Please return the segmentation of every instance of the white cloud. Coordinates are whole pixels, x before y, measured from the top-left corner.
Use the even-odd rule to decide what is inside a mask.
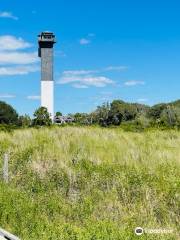
[[[78,70],[67,70],[63,72],[62,76],[58,82],[56,83],[63,84],[72,84],[73,87],[78,88],[88,88],[89,86],[104,87],[109,84],[115,84],[115,82],[111,79],[105,76],[101,76],[102,73],[110,71],[121,71],[127,69],[127,67],[125,66],[110,66],[105,68],[93,70],[82,70],[84,69]]]
[[[0,94],[0,98],[15,98],[17,96],[10,94]]]
[[[63,75],[85,75],[94,73],[98,73],[100,71],[96,70],[71,70],[69,71],[65,71],[64,70]]]
[[[126,66],[110,66],[105,68],[104,68],[97,70],[99,69],[95,70],[74,70],[64,71],[63,74],[66,75],[85,75],[89,74],[100,73],[110,71],[122,71],[128,69],[128,67]]]
[[[83,39],[79,39],[81,40],[79,41],[81,45],[86,45],[91,43],[91,41],[90,40],[86,38],[81,38]]]
[[[130,80],[132,81],[127,81],[123,84],[126,86],[133,86],[140,85],[144,85],[145,83],[146,82],[142,81]]]
[[[86,37],[80,39],[79,42],[81,45],[87,45],[91,43],[92,38],[96,37],[95,36],[95,34],[93,33],[88,33]]]
[[[72,86],[80,88],[80,87],[83,88],[91,86],[100,87],[104,87],[109,84],[114,84],[114,81],[104,76],[100,76],[84,75],[72,74],[70,70],[70,72],[68,75],[66,71],[57,83],[62,84],[73,84]]]
[[[104,67],[104,71],[121,71],[126,70],[129,68],[126,66],[109,66],[105,68]]]
[[[5,75],[9,76],[14,75],[24,75],[28,74],[32,72],[36,72],[39,71],[39,67],[35,65],[30,65],[28,66],[23,66],[7,67],[0,67],[0,76]]]
[[[9,18],[14,20],[18,20],[18,17],[14,16],[11,12],[3,11],[5,12],[0,12],[0,18]]]
[[[30,100],[39,100],[40,98],[40,96],[38,95],[30,95],[32,96],[27,96],[27,99]]]
[[[37,52],[24,53],[20,52],[19,52],[15,51],[17,52],[0,52],[0,65],[9,64],[30,64],[38,62],[39,60],[37,56]]]
[[[37,55],[37,52],[28,52],[30,51],[23,52],[18,50],[20,50],[28,48],[32,46],[31,44],[25,41],[21,38],[16,38],[15,36],[7,35],[3,35],[5,36],[0,36],[0,66],[0,76],[5,75],[22,75],[27,74],[33,72],[39,71],[39,66],[33,64],[36,63],[40,60],[39,59]]]
[[[2,35],[4,36],[0,36],[0,51],[9,50],[13,50],[24,49],[32,46],[31,44],[25,41],[21,38],[17,38],[13,36],[9,35]]]

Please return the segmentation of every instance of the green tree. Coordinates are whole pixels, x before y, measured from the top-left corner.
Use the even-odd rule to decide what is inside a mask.
[[[111,104],[107,103],[105,103],[101,106],[98,106],[95,112],[91,113],[93,123],[98,123],[103,126],[114,125],[120,125],[122,121],[131,121],[135,119],[137,115],[137,114],[146,113],[148,108],[146,105],[134,103],[133,104],[124,102],[125,101],[119,100],[114,100]]]
[[[16,125],[18,121],[18,115],[15,109],[10,105],[4,102],[0,101],[0,124],[14,124]]]
[[[109,125],[109,116],[110,106],[108,102],[107,103],[103,103],[102,106],[98,106],[95,112],[94,111],[94,115],[91,115],[95,118],[94,119],[93,121],[96,123],[100,124],[101,126],[105,126]]]
[[[18,125],[23,127],[27,127],[31,126],[32,122],[32,121],[29,115],[25,114],[24,116],[19,116],[18,121]]]
[[[163,110],[167,108],[167,105],[164,103],[160,103],[162,104],[157,104],[151,107],[148,112],[148,117],[154,119],[152,120],[156,120],[160,119],[161,115],[163,111]]]
[[[136,124],[142,128],[144,129],[150,127],[151,125],[151,119],[147,117],[147,115],[142,113],[140,114],[139,114],[136,116],[135,123]]]
[[[34,114],[33,125],[37,126],[36,125],[42,126],[44,125],[46,126],[50,126],[52,123],[52,119],[51,121],[50,114],[48,112],[47,108],[45,107],[41,107],[37,109]]]
[[[59,112],[56,112],[55,116],[60,117],[58,116],[62,116],[62,113],[58,111]]]
[[[160,116],[161,123],[166,126],[178,126],[180,121],[180,108],[178,107],[176,107],[168,105],[167,106],[162,112]]]
[[[76,123],[83,124],[87,124],[88,126],[89,123],[88,118],[88,114],[86,113],[76,113],[73,115],[72,116],[74,119]],[[71,116],[70,114],[69,116]]]
[[[124,121],[129,121],[135,119],[137,112],[137,111],[136,107],[132,104],[123,102],[124,101],[118,100],[114,100],[111,104],[111,108],[110,110],[111,116],[117,116],[120,122],[123,120]]]

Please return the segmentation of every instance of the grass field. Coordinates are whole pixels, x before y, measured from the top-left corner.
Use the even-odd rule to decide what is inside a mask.
[[[93,127],[55,127],[49,128],[16,130],[12,133],[0,132],[0,169],[2,169],[2,160],[5,152],[9,152],[10,159],[9,164],[9,184],[0,182],[0,226],[5,229],[17,235],[23,240],[55,239],[70,240],[102,240],[161,239],[169,240],[178,239],[178,227],[180,219],[180,201],[179,197],[180,181],[180,132],[171,130],[167,131],[152,130],[147,132],[139,133],[125,132],[120,129],[105,129]],[[170,229],[174,232],[167,234],[145,234],[137,237],[134,233],[134,228],[139,226],[149,229]]]

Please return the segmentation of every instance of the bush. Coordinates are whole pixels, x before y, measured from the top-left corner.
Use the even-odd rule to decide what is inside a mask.
[[[26,114],[23,116],[19,116],[18,120],[18,124],[16,125],[23,127],[30,127],[32,125],[32,121],[30,117]]]
[[[13,130],[17,129],[17,126],[16,125],[12,125],[11,123],[11,125],[5,124],[0,124],[0,131],[8,132],[12,132]]]
[[[35,118],[33,120],[33,126],[50,126],[52,123],[52,119],[51,121],[50,114],[48,112],[47,108],[45,107],[41,107],[39,108],[34,112],[34,116]]]
[[[8,104],[4,102],[0,101],[0,124],[17,124],[18,119],[18,115],[14,108]]]

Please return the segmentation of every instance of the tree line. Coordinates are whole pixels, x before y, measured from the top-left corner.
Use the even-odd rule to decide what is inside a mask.
[[[110,103],[104,103],[100,106],[97,106],[96,110],[90,113],[81,113],[69,114],[68,116],[72,118],[73,122],[67,124],[80,125],[99,125],[103,127],[116,126],[120,126],[127,130],[136,129],[144,129],[153,127],[176,128],[180,129],[180,100],[174,101],[175,102],[157,104],[153,106],[149,106],[144,104],[134,103],[130,103],[120,100],[115,100]],[[45,107],[41,107],[37,109],[34,113],[33,118],[26,114],[22,116],[19,116],[14,108],[8,104],[4,102],[0,101],[0,129],[12,127],[12,126],[17,128],[20,127],[44,126],[49,126],[53,124],[50,115]],[[56,117],[62,116],[62,112],[57,112]]]

